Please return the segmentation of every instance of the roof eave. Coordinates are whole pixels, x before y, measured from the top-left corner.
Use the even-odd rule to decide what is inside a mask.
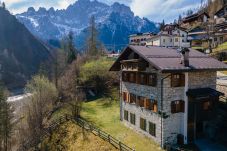
[[[161,72],[164,73],[175,73],[180,72],[178,73],[183,72],[191,72],[206,71],[227,71],[227,68],[215,68],[211,69],[162,69]]]

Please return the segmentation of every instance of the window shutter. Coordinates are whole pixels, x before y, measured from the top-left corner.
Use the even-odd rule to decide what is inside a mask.
[[[171,113],[176,113],[176,106],[175,101],[172,101],[171,104]]]
[[[141,84],[141,74],[139,73],[137,73],[137,84]]]
[[[153,76],[152,82],[153,86],[156,86],[157,84],[157,75],[155,73]]]
[[[158,112],[158,108],[157,101],[155,101],[153,105],[153,110],[154,112]]]
[[[180,76],[180,86],[185,86],[185,76],[186,75],[182,74]]]
[[[181,108],[181,112],[185,112],[185,102],[184,101],[180,101]]]
[[[130,101],[130,93],[127,93],[127,101],[125,101],[129,103]]]
[[[175,87],[175,81],[173,73],[171,76],[171,87]]]

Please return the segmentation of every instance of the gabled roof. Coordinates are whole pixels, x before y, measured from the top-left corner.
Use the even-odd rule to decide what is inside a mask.
[[[227,4],[225,4],[222,8],[217,11],[214,15],[218,15],[222,10],[223,12],[223,9],[227,7]]]
[[[138,54],[138,55],[149,63],[153,66],[158,70],[162,72],[189,72],[203,70],[212,70],[216,71],[223,70],[227,70],[227,65],[196,50],[190,49],[189,57],[189,61],[190,67],[186,67],[182,64],[180,64],[180,60],[181,56],[179,52],[176,51],[178,50],[167,48],[162,47],[144,46],[132,46],[130,45],[125,49],[116,61],[112,66],[110,70],[111,71],[120,71],[121,66],[120,61],[127,59],[127,56],[132,52],[134,52]]]
[[[202,15],[206,15],[209,19],[209,15],[205,12],[198,12],[200,13],[195,13],[191,15],[184,18],[183,19],[184,24],[186,22],[188,22],[193,21],[198,19],[196,18],[198,18]]]

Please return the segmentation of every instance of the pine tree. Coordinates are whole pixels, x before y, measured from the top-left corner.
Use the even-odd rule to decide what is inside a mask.
[[[2,5],[3,9],[6,9],[5,2],[3,2]]]
[[[97,56],[99,52],[98,53],[98,49],[97,47],[98,43],[97,36],[98,34],[95,23],[95,18],[93,15],[90,19],[89,33],[88,42],[87,40],[88,49],[87,51],[88,55],[93,56]]]
[[[1,86],[0,91],[0,149],[2,149],[4,151],[8,151],[10,148],[10,140],[12,135],[13,125],[12,121],[13,119],[13,113],[11,105],[7,102],[7,98],[6,97],[5,92]]]
[[[160,25],[160,30],[161,32],[164,28],[165,26],[165,22],[164,19]]]
[[[78,53],[77,49],[75,47],[74,42],[73,33],[71,30],[68,35],[64,38],[63,37],[61,44],[62,42],[62,48],[64,51],[66,55],[66,62],[67,64],[71,64],[76,58]]]
[[[68,36],[68,44],[67,59],[67,63],[71,64],[76,58],[77,57],[77,53],[78,53],[74,45],[74,43],[73,32],[71,31]]]
[[[183,16],[179,15],[178,20],[178,24],[181,23],[182,19],[182,17]]]

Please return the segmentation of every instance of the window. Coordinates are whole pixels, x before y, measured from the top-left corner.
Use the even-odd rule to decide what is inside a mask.
[[[146,78],[146,74],[140,73],[139,76],[139,84],[145,85],[147,83]]]
[[[151,110],[156,113],[158,112],[158,105],[156,100],[148,100],[151,102],[149,108]]]
[[[163,39],[163,43],[165,43],[165,39]]]
[[[184,74],[172,74],[171,77],[171,87],[180,87],[185,85],[185,78]]]
[[[175,42],[178,42],[178,38],[175,38]]]
[[[184,42],[184,39],[182,39],[182,42]]]
[[[135,83],[136,81],[136,74],[134,73],[129,73],[129,82]]]
[[[124,110],[124,118],[127,122],[128,120],[128,111]]]
[[[203,110],[207,110],[211,109],[212,105],[211,107],[211,101],[207,101],[203,102]]]
[[[151,86],[156,86],[157,82],[157,75],[155,74],[150,74],[149,76],[148,74],[148,78],[147,82],[148,80],[148,85]]]
[[[177,101],[172,101],[171,104],[171,113],[175,113],[184,112],[185,104],[185,102],[181,100]]]
[[[134,94],[130,94],[130,103],[136,103],[136,95]]]
[[[156,124],[155,124],[151,122],[149,122],[149,134],[153,135],[151,136],[156,136]]]
[[[146,131],[146,120],[142,118],[140,118],[140,128],[145,131]]]
[[[172,42],[172,39],[170,39],[170,42]]]
[[[122,75],[122,79],[124,82],[128,82],[129,80],[129,74],[127,72],[123,72]]]
[[[136,118],[135,114],[131,113],[130,114],[130,123],[134,125],[135,125],[135,122]]]
[[[144,107],[144,103],[145,99],[144,97],[138,96],[138,101],[140,102],[138,102],[140,107]]]

